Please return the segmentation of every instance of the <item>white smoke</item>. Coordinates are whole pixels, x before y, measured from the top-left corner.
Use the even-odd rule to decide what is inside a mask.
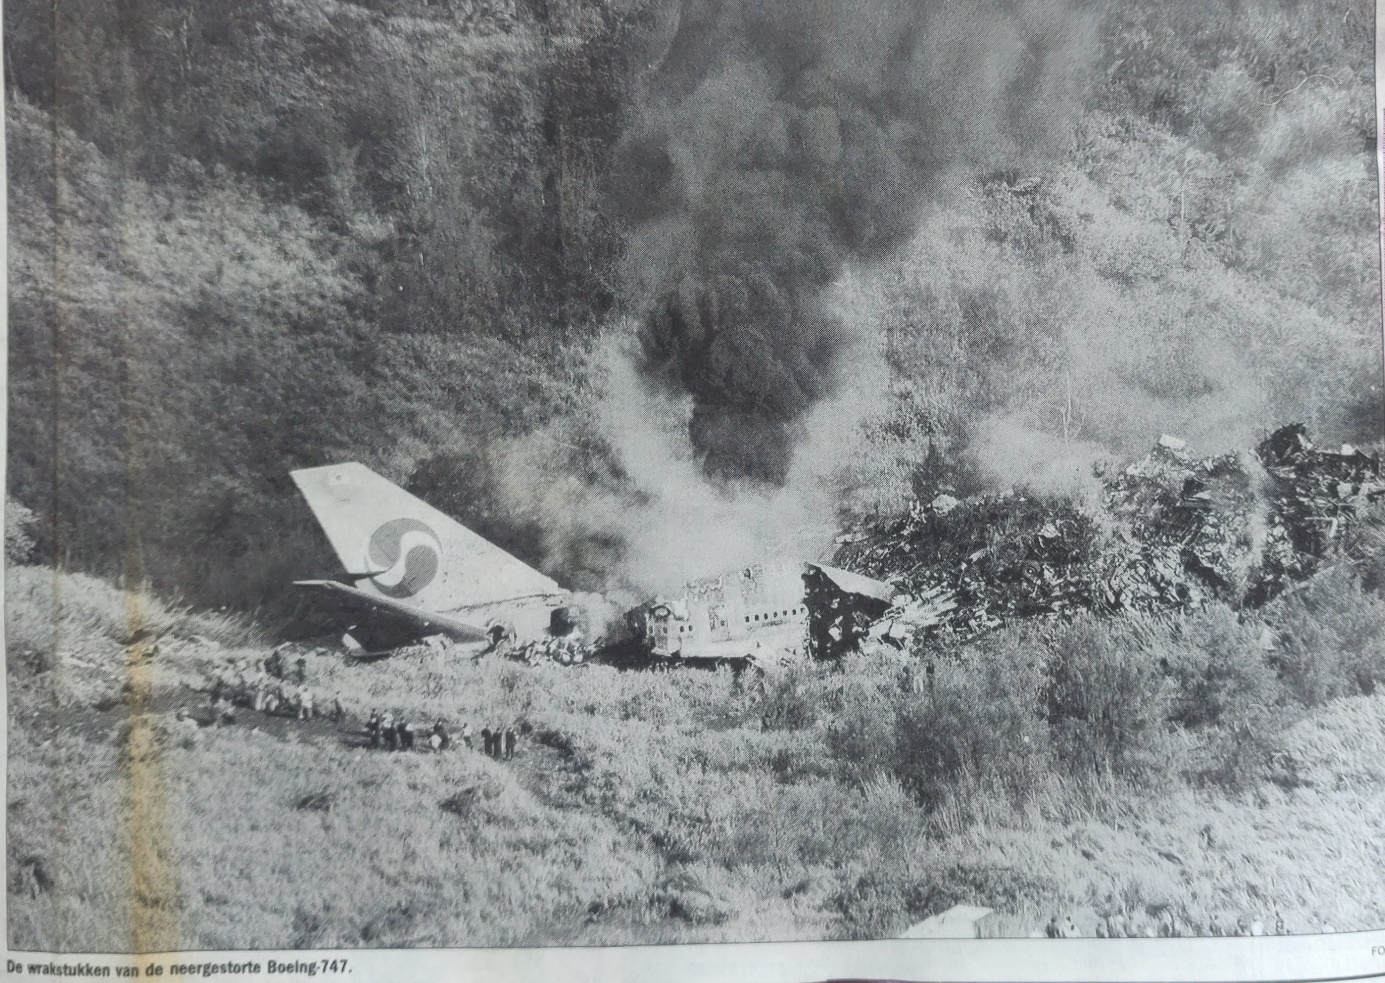
[[[692,579],[759,562],[789,562],[818,559],[830,548],[836,529],[836,515],[857,443],[854,439],[863,421],[878,410],[886,390],[883,364],[872,349],[863,345],[849,362],[851,371],[835,397],[819,404],[799,423],[800,431],[787,481],[781,487],[713,481],[705,475],[687,436],[693,406],[691,398],[653,389],[638,372],[633,359],[618,335],[604,342],[599,357],[606,392],[599,409],[600,427],[641,496],[639,502],[622,510],[620,534],[625,544],[623,578],[647,590],[667,592]]]

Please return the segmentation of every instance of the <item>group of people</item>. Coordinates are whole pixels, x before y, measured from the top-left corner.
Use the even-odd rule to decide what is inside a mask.
[[[517,748],[518,735],[513,726],[506,727],[503,731],[498,727],[493,728],[488,725],[481,730],[484,753],[491,758],[509,760],[513,758]],[[472,747],[469,725],[463,732],[465,736],[467,746]]]
[[[372,748],[383,748],[394,751],[414,749],[419,743],[414,729],[401,712],[397,714],[387,711],[372,710],[367,720],[366,729]],[[440,717],[435,722],[431,731],[421,744],[429,749],[440,752],[448,749],[452,743],[450,733]]]
[[[345,718],[345,711],[339,698],[334,699],[330,707],[320,707],[314,692],[306,683],[306,660],[300,656],[290,670],[286,668],[281,650],[276,649],[262,664],[239,658],[215,673],[210,690],[210,701],[215,718],[219,721],[225,712],[223,704],[238,704],[250,706],[257,712],[271,714],[286,713],[300,720],[310,720],[324,713],[339,725]]]
[[[304,722],[324,714],[340,727],[348,716],[340,698],[334,698],[330,706],[322,707],[306,681],[306,660],[300,656],[290,666],[281,647],[261,662],[238,658],[216,671],[210,689],[210,699],[215,721],[230,713],[225,704],[242,704],[266,714],[287,713]],[[449,749],[454,741],[446,725],[440,717],[426,734],[421,735],[399,710],[372,710],[366,722],[366,730],[371,748],[404,751],[420,747],[440,752]],[[487,725],[481,729],[482,751],[496,760],[511,760],[518,748],[518,733],[513,725],[504,727]],[[467,748],[475,748],[471,724],[463,724],[459,736]]]

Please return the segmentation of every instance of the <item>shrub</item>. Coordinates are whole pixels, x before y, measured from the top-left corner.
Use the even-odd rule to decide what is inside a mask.
[[[1340,696],[1372,693],[1385,679],[1385,598],[1364,590],[1360,578],[1347,567],[1333,567],[1279,600],[1268,613],[1279,634],[1278,646],[1271,660],[1292,697],[1305,706],[1314,707]]]
[[[887,768],[893,758],[896,733],[896,693],[881,685],[883,681],[878,674],[857,675],[851,670],[865,668],[859,664],[865,660],[854,659],[844,668],[846,674],[838,699],[839,709],[829,726],[827,741],[832,758],[837,762],[844,777],[860,781]]]
[[[1170,687],[1156,665],[1152,664],[1127,625],[1085,617],[1060,630],[1051,642],[1046,693],[1047,711],[1058,756],[1073,772],[1133,772],[1153,764],[1150,752],[1157,747],[1160,728],[1168,713]]]
[[[1260,648],[1261,625],[1239,623],[1234,612],[1219,604],[1180,623],[1151,630],[1147,644],[1153,658],[1172,683],[1168,719],[1189,729],[1209,726],[1275,703],[1280,692],[1276,675]]]
[[[817,696],[810,684],[812,673],[810,669],[793,665],[768,676],[765,681],[765,697],[762,703],[762,722],[764,729],[798,730],[810,727],[817,721],[819,710]]]
[[[1040,702],[1043,678],[1039,663],[1041,649],[1037,639],[1028,633],[1006,632],[969,648],[961,661],[949,659],[936,666],[931,685],[909,698],[899,714],[899,732],[895,744],[895,771],[908,788],[932,805],[962,776],[995,777],[1011,792],[1021,794],[1033,785],[1036,775],[1051,764],[1051,748]]]
[[[1236,791],[1243,791],[1253,787],[1269,776],[1279,747],[1279,739],[1290,719],[1282,708],[1253,707],[1229,717],[1225,726],[1210,729],[1206,734],[1201,766],[1195,770],[1193,777]]]

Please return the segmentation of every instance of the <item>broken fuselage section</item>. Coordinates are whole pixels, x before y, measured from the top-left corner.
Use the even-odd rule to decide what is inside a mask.
[[[807,616],[800,568],[787,565],[755,565],[687,583],[678,598],[658,597],[628,613],[627,621],[649,657],[656,660],[699,662],[755,661],[791,657],[805,652]]]
[[[835,656],[843,650],[841,645],[825,646],[821,640],[831,637],[842,639],[842,623],[850,606],[843,599],[864,600],[876,619],[887,609],[895,591],[889,584],[815,564],[758,564],[687,583],[676,598],[658,597],[627,615],[629,624],[650,659],[669,661],[778,663],[805,655]],[[839,588],[830,596],[818,587],[825,579]],[[850,643],[859,637],[850,632]]]

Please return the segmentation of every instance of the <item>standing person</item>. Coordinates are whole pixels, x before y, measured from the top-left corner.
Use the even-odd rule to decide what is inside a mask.
[[[369,735],[372,748],[379,749],[381,741],[381,729],[382,721],[378,710],[372,709],[367,721],[366,728]]]
[[[481,732],[483,743],[483,752],[488,756],[493,755],[492,736],[492,732],[489,726],[484,726]]]
[[[339,695],[335,695],[331,714],[331,718],[334,724],[339,727],[344,722],[346,714]]]
[[[510,760],[513,758],[517,743],[517,734],[513,726],[505,728],[504,737],[504,754],[505,760]]]
[[[294,680],[300,687],[305,683],[306,675],[306,661],[303,656],[299,656],[295,661]]]
[[[398,726],[399,738],[401,750],[411,750],[414,745],[414,733],[412,727],[402,716]]]
[[[447,749],[450,745],[450,736],[441,718],[439,718],[435,723],[432,733],[429,739],[429,743],[433,750],[441,752]]]
[[[464,722],[460,732],[460,736],[466,747],[470,750],[474,748],[473,741],[473,733],[469,722]]]
[[[392,712],[386,711],[381,718],[381,730],[385,745],[388,750],[397,750],[397,732],[395,726],[395,720]]]

